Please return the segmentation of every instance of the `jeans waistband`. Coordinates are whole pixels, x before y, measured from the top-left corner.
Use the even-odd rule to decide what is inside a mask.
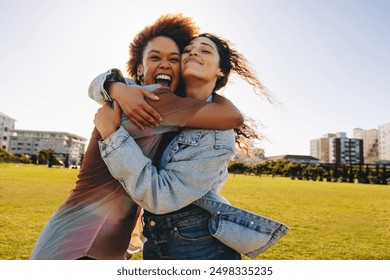
[[[145,210],[143,215],[144,223],[149,226],[155,229],[161,229],[172,228],[175,221],[181,220],[188,217],[195,216],[199,217],[205,215],[211,215],[207,211],[197,206],[193,205],[189,205],[177,211],[161,215],[157,215],[149,212]]]
[[[144,216],[153,217],[151,216],[158,218],[163,218],[168,216],[174,218],[179,218],[184,216],[188,214],[187,212],[189,211],[196,210],[201,210],[201,208],[193,204],[191,204],[187,206],[175,211],[169,213],[158,215],[159,214],[154,214],[145,210],[144,211]]]

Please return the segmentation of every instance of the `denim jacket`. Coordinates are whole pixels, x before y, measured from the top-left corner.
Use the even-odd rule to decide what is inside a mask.
[[[252,258],[263,252],[273,245],[288,232],[288,227],[282,224],[238,208],[231,206],[218,192],[226,181],[228,173],[227,166],[235,151],[235,139],[233,130],[223,131],[185,128],[168,146],[161,159],[161,170],[157,170],[152,164],[150,159],[145,156],[135,141],[122,126],[112,135],[99,143],[101,154],[112,175],[121,182],[125,189],[136,203],[152,213],[161,214],[173,212],[192,203],[211,213],[209,228],[212,235],[217,239],[240,253]],[[100,77],[100,84],[105,79]],[[100,88],[96,84],[93,88]]]
[[[231,206],[218,192],[226,180],[227,176],[227,165],[233,153],[234,139],[230,141],[233,131],[223,131],[186,129],[170,143],[163,155],[161,163],[162,170],[158,171],[151,163],[150,159],[144,156],[134,140],[125,129],[121,128],[105,140],[100,142],[101,154],[114,178],[119,180],[136,203],[147,210],[157,214],[169,213],[192,203],[206,210],[212,214],[210,222],[210,232],[215,238],[244,255],[253,258],[273,245],[288,232],[288,227],[282,224],[238,208]]]

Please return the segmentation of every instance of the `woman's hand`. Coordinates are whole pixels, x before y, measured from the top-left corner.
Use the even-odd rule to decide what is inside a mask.
[[[145,126],[154,127],[158,126],[162,120],[161,115],[151,106],[144,100],[147,98],[154,101],[158,101],[159,97],[153,93],[141,87],[137,86],[128,86],[122,83],[111,83],[109,87],[110,94],[113,99],[117,100],[121,108],[126,116],[138,127],[142,130]]]
[[[121,110],[118,103],[114,100],[113,105],[114,107],[112,108],[111,104],[107,102],[107,103],[100,108],[95,115],[94,122],[95,125],[97,129],[100,133],[103,139],[105,139],[115,132],[118,128],[120,124],[121,120]]]

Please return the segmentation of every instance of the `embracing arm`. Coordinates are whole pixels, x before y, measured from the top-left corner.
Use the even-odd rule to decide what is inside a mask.
[[[108,87],[109,83],[114,82],[122,83],[127,84],[126,80],[123,76],[120,70],[113,68],[99,75],[93,79],[88,89],[88,94],[90,98],[103,105],[107,101],[113,101],[108,91]]]
[[[138,127],[143,130],[145,126],[154,127],[159,125],[163,118],[159,113],[158,103],[151,104],[150,101],[158,101],[159,97],[151,92],[152,88],[136,86],[134,80],[124,78],[119,69],[111,69],[106,72],[96,77],[92,82],[89,88],[89,96],[93,99],[101,104],[107,101],[117,100],[125,115]],[[180,124],[180,126],[222,130],[235,128],[240,126],[243,122],[243,117],[239,110],[227,99],[217,94],[213,94],[213,102],[208,104],[194,113],[186,124]],[[168,125],[176,125],[173,123],[168,123]]]
[[[182,208],[190,204],[204,195],[212,189],[218,190],[225,181],[227,177],[227,169],[228,163],[234,153],[234,149],[228,147],[234,147],[234,139],[227,145],[208,145],[213,141],[199,141],[199,146],[189,146],[188,149],[194,149],[194,153],[181,158],[177,152],[175,159],[166,164],[159,172],[151,163],[150,159],[144,156],[142,152],[134,140],[123,128],[119,128],[116,132],[104,141],[99,142],[102,157],[114,178],[118,179],[135,202],[148,211],[159,214],[171,212]],[[213,133],[219,133],[214,131],[209,131],[201,137],[213,137]],[[229,134],[229,139],[233,136]]]
[[[142,130],[146,126],[153,127],[158,126],[161,120],[161,115],[145,101],[145,98],[156,101],[160,99],[150,91],[156,88],[156,85],[152,85],[144,87],[137,85],[134,80],[124,77],[119,69],[112,68],[94,78],[89,87],[88,92],[89,97],[102,105],[107,101],[111,101],[115,100],[118,102],[126,116],[137,126]]]
[[[185,126],[190,127],[224,130],[231,129],[241,126],[244,122],[244,118],[239,109],[235,107],[233,103],[226,98],[217,94],[213,94],[213,102],[210,102],[205,106],[198,110],[188,122]]]

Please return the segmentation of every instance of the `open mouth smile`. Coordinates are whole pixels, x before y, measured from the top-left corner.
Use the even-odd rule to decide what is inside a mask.
[[[170,75],[164,74],[157,74],[154,79],[154,83],[169,87],[170,86],[172,81],[172,77]]]

